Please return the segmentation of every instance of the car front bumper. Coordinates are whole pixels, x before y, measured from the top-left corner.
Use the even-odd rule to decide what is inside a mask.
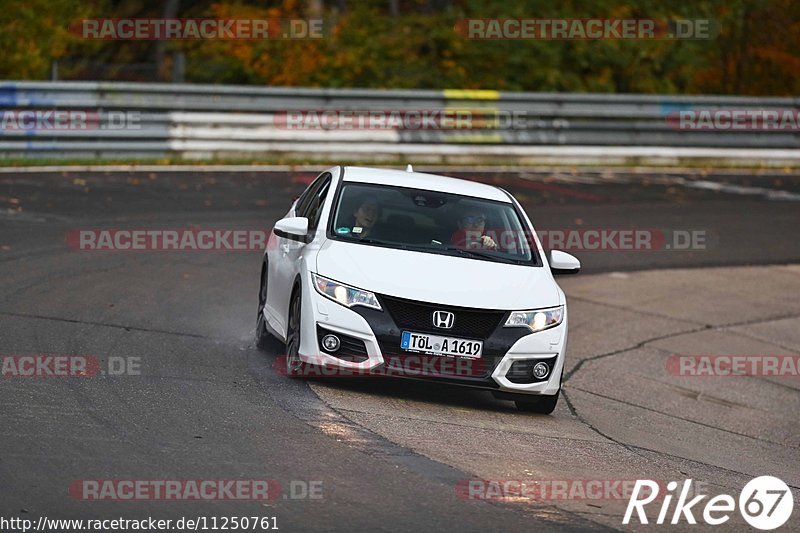
[[[502,327],[507,317],[507,311],[489,336],[478,337],[452,334],[428,328],[411,328],[398,324],[385,305],[385,297],[378,296],[384,310],[379,311],[361,306],[349,308],[332,301],[318,293],[306,284],[303,312],[300,358],[306,363],[339,371],[331,375],[349,375],[392,376],[429,379],[497,391],[543,395],[554,395],[560,390],[567,336],[567,319],[566,312],[561,325],[534,334],[524,327]],[[408,352],[400,348],[401,331],[411,331],[483,340],[483,357],[476,359],[432,356]],[[363,348],[358,357],[343,357],[342,350],[329,354],[320,347],[321,330],[348,338],[348,346],[362,341]],[[543,380],[525,379],[526,367],[538,361],[548,362],[550,373]]]

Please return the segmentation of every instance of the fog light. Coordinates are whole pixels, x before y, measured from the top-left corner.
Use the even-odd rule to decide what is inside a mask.
[[[540,362],[533,366],[533,376],[538,379],[542,379],[546,377],[549,373],[549,367],[545,362]]]
[[[340,341],[336,335],[328,334],[322,338],[322,344],[324,349],[329,352],[334,352],[339,349],[340,345]]]

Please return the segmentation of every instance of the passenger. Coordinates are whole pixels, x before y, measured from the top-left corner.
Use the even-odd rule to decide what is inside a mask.
[[[353,236],[359,239],[369,238],[374,233],[375,227],[380,217],[382,209],[380,204],[375,197],[366,197],[360,204],[353,214],[354,221],[351,232]]]

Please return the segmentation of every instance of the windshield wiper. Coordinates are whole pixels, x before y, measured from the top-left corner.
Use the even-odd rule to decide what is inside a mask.
[[[366,238],[352,238],[351,241],[354,242],[360,243],[377,244],[392,244],[385,241],[364,237]]]
[[[519,264],[518,260],[508,258],[478,250],[473,249],[457,248],[450,247],[444,249],[447,251],[454,251],[462,255],[474,257],[478,257],[491,260],[497,260],[500,262],[515,264]]]
[[[403,249],[408,249],[408,246],[401,243],[399,243],[369,238],[357,238],[349,241],[350,242],[362,243],[380,245],[396,248]]]

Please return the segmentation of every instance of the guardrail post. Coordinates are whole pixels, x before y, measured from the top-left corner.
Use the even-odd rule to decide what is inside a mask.
[[[172,69],[172,83],[184,83],[185,65],[185,55],[182,51],[178,51],[173,54]]]

